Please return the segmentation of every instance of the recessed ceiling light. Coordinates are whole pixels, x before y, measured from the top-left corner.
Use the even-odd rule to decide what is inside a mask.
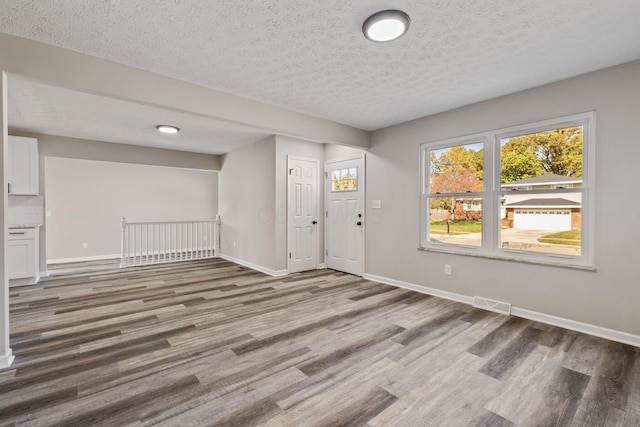
[[[180,130],[179,128],[174,126],[168,125],[157,125],[156,128],[159,132],[171,134],[175,134],[179,132]]]
[[[405,34],[409,26],[410,20],[409,16],[404,12],[397,10],[384,10],[374,14],[365,20],[362,30],[366,38],[375,42],[386,42],[394,40]]]

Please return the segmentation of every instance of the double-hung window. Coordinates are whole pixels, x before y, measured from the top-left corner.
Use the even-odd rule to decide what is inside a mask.
[[[487,132],[471,136],[422,144],[421,149],[421,249],[448,252],[535,263],[552,264],[581,268],[593,268],[593,158],[595,113],[585,113],[572,116]]]

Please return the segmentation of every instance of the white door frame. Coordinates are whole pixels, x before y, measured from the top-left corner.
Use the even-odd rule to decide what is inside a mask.
[[[287,223],[286,228],[287,250],[287,274],[291,272],[290,264],[292,259],[288,257],[292,250],[290,246],[290,230],[291,222],[290,213],[292,208],[291,203],[291,195],[290,186],[291,176],[290,172],[292,168],[291,164],[292,160],[310,161],[316,164],[317,171],[316,194],[316,216],[318,222],[317,226],[319,227],[324,224],[323,217],[321,214],[320,203],[320,195],[322,191],[322,173],[320,169],[320,160],[316,158],[311,158],[291,155],[287,155]],[[320,234],[316,228],[316,233],[315,256],[316,264],[315,268],[318,269],[320,264],[319,259]]]
[[[366,275],[366,228],[367,220],[366,189],[366,153],[326,160],[324,161],[324,209],[323,217],[325,226],[324,229],[324,244],[325,252],[324,256],[325,260],[325,266],[328,266],[328,236],[329,228],[326,221],[327,217],[329,197],[331,189],[328,173],[329,165],[334,163],[352,160],[362,160],[363,169],[361,175],[359,171],[358,185],[362,190],[362,276]]]

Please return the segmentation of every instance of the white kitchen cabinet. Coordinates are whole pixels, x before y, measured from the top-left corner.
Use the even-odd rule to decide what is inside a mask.
[[[8,260],[8,277],[10,281],[10,285],[18,285],[33,284],[37,283],[39,279],[38,264],[38,247],[37,226],[30,228],[23,228],[9,229],[8,235],[7,248],[8,252],[7,256]]]
[[[39,195],[39,189],[38,149],[38,142],[36,138],[9,136],[8,143],[8,155],[9,159],[8,164],[8,191],[10,195]]]

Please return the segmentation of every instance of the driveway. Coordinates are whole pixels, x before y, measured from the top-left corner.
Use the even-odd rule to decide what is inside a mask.
[[[502,229],[500,238],[502,248],[509,248],[519,250],[571,255],[576,256],[580,254],[580,246],[576,246],[544,243],[538,242],[538,238],[549,234],[558,232],[558,230],[531,230],[523,229],[509,228],[507,229]],[[448,243],[473,246],[481,246],[481,233],[473,233],[458,235],[449,235],[445,234],[431,234],[432,238],[443,243]]]
[[[536,240],[540,237],[550,234],[558,232],[557,230],[534,230],[511,228],[506,229],[501,229],[501,240],[503,243],[508,242],[529,243],[532,244],[541,244]]]

